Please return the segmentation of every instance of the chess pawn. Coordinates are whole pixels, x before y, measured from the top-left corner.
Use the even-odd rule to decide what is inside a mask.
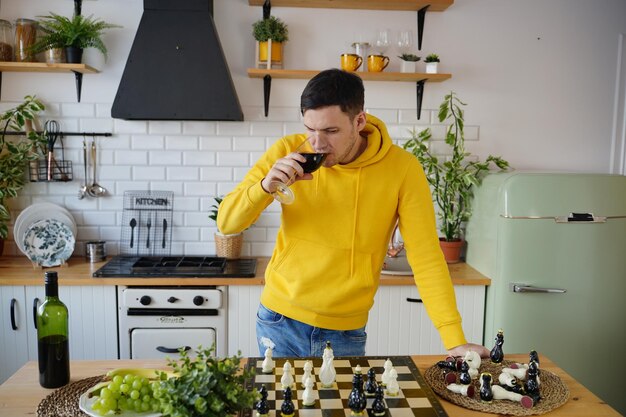
[[[259,388],[259,393],[261,397],[259,401],[255,404],[256,413],[256,417],[265,417],[269,415],[269,406],[267,401],[268,393],[265,385],[262,385],[260,389]]]
[[[387,385],[391,369],[393,369],[393,365],[389,358],[384,363],[384,371],[381,377],[381,382],[384,388]]]
[[[321,369],[320,368],[319,378],[323,388],[331,388],[333,385],[334,380],[335,382],[336,373],[333,362],[334,358],[333,351],[330,345],[330,342],[326,342],[327,344],[323,356],[323,361]]]
[[[267,347],[264,354],[264,359],[262,363],[262,372],[265,373],[272,373],[274,369],[275,364],[272,358],[272,356],[273,352],[271,347]]]
[[[480,388],[479,392],[481,400],[486,402],[490,402],[493,400],[492,381],[492,375],[489,373],[481,373],[480,378]]]
[[[303,387],[305,387],[305,382],[307,378],[311,378],[314,385],[315,381],[314,377],[312,373],[313,367],[311,360],[307,360],[304,364],[303,369],[303,373],[301,382]]]
[[[302,395],[302,402],[304,406],[313,406],[315,403],[315,399],[314,395],[313,390],[314,383],[310,375],[309,375],[304,378],[304,384],[305,389]]]
[[[290,363],[287,359],[284,364],[283,369],[283,374],[281,378],[281,384],[283,389],[290,388],[292,387],[294,383],[294,379],[292,373],[292,368]]]
[[[527,379],[524,386],[527,394],[532,397],[535,403],[539,401],[540,397],[538,376],[539,372],[536,362],[530,362],[527,374]]]
[[[288,387],[283,390],[283,398],[284,396],[283,402],[281,406],[281,413],[283,417],[290,417],[294,415],[295,408],[294,404],[292,400],[292,393],[291,388]]]
[[[462,395],[470,398],[474,398],[473,397],[475,393],[475,389],[473,385],[469,384],[470,385],[454,384],[450,384],[446,386],[446,388],[451,391]]]
[[[366,397],[375,397],[377,388],[378,388],[378,384],[376,380],[376,374],[374,368],[369,368],[367,375],[367,381],[365,384],[365,393]]]
[[[348,406],[351,410],[353,416],[362,416],[367,404],[367,400],[363,390],[363,382],[361,368],[358,364],[353,377],[352,383],[353,387],[348,397]]]
[[[389,378],[387,382],[386,389],[386,391],[387,395],[396,397],[399,393],[399,385],[397,381],[398,374],[394,367],[393,367],[389,373]]]
[[[490,353],[490,358],[493,363],[499,364],[503,361],[504,357],[503,347],[504,341],[503,330],[499,329],[496,336],[495,340],[496,342]]]
[[[494,385],[491,387],[493,395],[493,398],[497,400],[508,400],[518,402],[525,408],[532,408],[534,403],[533,399],[531,397],[510,391],[507,390],[503,387],[498,385]]]
[[[472,379],[476,379],[478,376],[481,363],[481,359],[479,354],[472,350],[468,350],[464,357],[464,361],[468,363],[469,367],[469,374]]]
[[[386,412],[386,405],[384,401],[384,396],[383,387],[379,384],[376,389],[375,397],[372,403],[371,408],[372,414],[377,417],[385,416]]]
[[[461,371],[459,377],[460,383],[464,385],[466,385],[470,384],[472,379],[469,373],[469,364],[465,361],[463,361],[461,365]]]
[[[538,354],[535,350],[531,350],[529,354],[529,363],[531,362],[535,362],[537,365],[538,368],[540,364],[539,356]]]
[[[460,363],[454,358],[449,356],[443,361],[438,361],[437,364],[438,367],[441,368],[451,371],[458,371],[460,368]]]

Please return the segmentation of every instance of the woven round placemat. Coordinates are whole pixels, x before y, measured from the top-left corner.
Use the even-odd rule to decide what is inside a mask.
[[[58,389],[47,396],[40,402],[37,408],[37,417],[65,417],[88,416],[79,409],[79,397],[90,388],[94,386],[98,383],[103,380],[104,375],[101,375],[72,382],[65,386]]]
[[[425,371],[424,379],[439,396],[459,406],[469,409],[488,413],[521,416],[544,414],[564,404],[569,399],[569,391],[567,387],[558,376],[541,368],[539,376],[541,384],[540,389],[541,400],[531,408],[525,408],[516,402],[505,400],[494,400],[489,403],[480,400],[479,393],[480,384],[478,380],[471,381],[475,385],[476,398],[469,398],[453,392],[446,388],[445,375],[446,371],[435,365]],[[480,368],[480,372],[490,372],[496,382],[502,369],[513,362],[504,361],[502,365],[497,365],[484,360]]]

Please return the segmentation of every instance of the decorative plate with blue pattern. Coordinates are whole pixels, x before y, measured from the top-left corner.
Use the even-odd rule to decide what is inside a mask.
[[[75,238],[70,227],[60,221],[53,219],[45,219],[34,223],[28,228],[24,236],[23,245],[24,251],[31,261],[41,266],[46,267],[58,266],[65,262],[73,254],[75,243]]]

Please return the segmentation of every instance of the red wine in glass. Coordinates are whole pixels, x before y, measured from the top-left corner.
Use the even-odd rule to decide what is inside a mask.
[[[305,162],[298,161],[301,166],[302,166],[304,173],[311,173],[315,171],[321,167],[327,156],[327,153],[299,153],[306,158]]]

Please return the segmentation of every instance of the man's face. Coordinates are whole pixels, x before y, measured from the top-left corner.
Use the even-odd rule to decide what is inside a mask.
[[[338,105],[306,110],[303,117],[304,121],[304,125],[310,138],[310,142],[316,152],[329,154],[326,158],[323,166],[330,167],[335,165],[348,163],[352,161],[360,143],[359,133],[365,125],[365,113],[361,112],[351,120],[348,114],[344,113]]]

